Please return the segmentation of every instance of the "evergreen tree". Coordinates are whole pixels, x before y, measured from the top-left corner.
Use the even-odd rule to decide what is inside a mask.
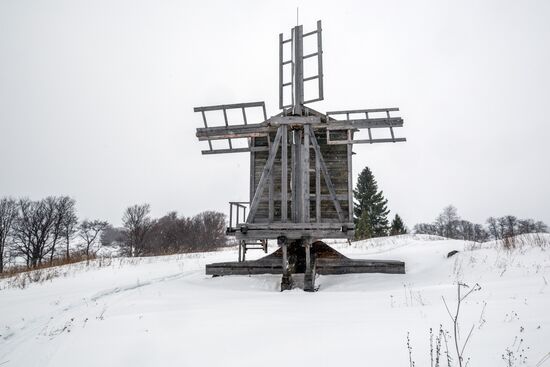
[[[359,176],[356,188],[354,191],[355,201],[354,209],[356,228],[356,238],[359,239],[374,237],[386,236],[388,229],[388,221],[387,216],[389,212],[387,208],[387,201],[384,197],[382,191],[378,191],[377,183],[372,173],[368,167],[365,167]]]
[[[406,234],[407,232],[406,228],[401,218],[398,214],[396,214],[392,222],[390,230],[390,235],[397,235]]]
[[[364,211],[361,216],[357,221],[355,231],[355,235],[356,239],[360,239],[371,238],[372,236],[372,232],[370,223],[368,213],[367,211]]]

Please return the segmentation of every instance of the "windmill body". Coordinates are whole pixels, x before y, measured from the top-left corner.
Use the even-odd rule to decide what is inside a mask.
[[[304,33],[302,25],[292,28],[290,39],[279,34],[279,114],[268,118],[264,102],[257,102],[201,107],[196,107],[193,111],[201,113],[204,126],[197,129],[198,140],[207,142],[209,149],[201,151],[204,155],[248,152],[250,156],[250,201],[230,202],[230,217],[227,233],[239,240],[239,259],[235,262],[218,263],[206,265],[206,273],[215,276],[245,274],[282,274],[281,290],[292,288],[292,274],[305,273],[304,290],[311,291],[315,289],[315,274],[381,273],[405,273],[404,263],[399,261],[363,260],[351,260],[324,243],[322,239],[350,239],[354,237],[352,165],[352,144],[394,143],[406,140],[395,136],[395,129],[403,126],[403,118],[396,116],[399,108],[362,109],[321,113],[309,107],[310,103],[323,100],[323,61],[321,20],[314,31]],[[261,249],[267,252],[267,242],[275,238],[280,248],[273,253],[258,260],[246,261],[246,252],[251,249]],[[304,40],[307,36],[316,38],[316,51],[304,55]],[[311,83],[316,94],[307,97],[304,92],[306,83]],[[221,123],[214,127],[210,118],[213,114],[220,116]],[[368,130],[365,138],[355,139],[361,129]],[[260,116],[260,121],[251,121],[251,115]],[[313,68],[304,73],[305,62]],[[377,137],[382,130],[387,136]],[[220,142],[225,142],[225,147],[219,148]],[[288,59],[283,58],[286,53],[292,56]],[[233,121],[237,114],[240,120]]]

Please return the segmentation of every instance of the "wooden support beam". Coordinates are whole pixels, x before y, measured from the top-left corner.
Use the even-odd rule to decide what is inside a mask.
[[[255,190],[255,174],[254,170],[255,158],[255,151],[252,150],[250,156],[250,178],[249,197],[249,201],[250,203],[253,199],[254,194]],[[255,138],[250,138],[250,147],[253,148],[255,147]],[[245,215],[245,219],[246,221],[246,217]]]
[[[218,105],[209,106],[197,107],[194,108],[194,112],[203,112],[220,110],[225,109],[251,108],[256,107],[265,107],[265,103],[262,101],[260,102],[252,102],[232,104]]]
[[[296,207],[297,203],[296,202],[296,189],[295,191],[296,183],[296,169],[295,164],[297,155],[296,148],[296,144],[295,142],[297,134],[297,131],[292,131],[291,140],[291,194],[291,221],[296,222],[296,211],[297,213]]]
[[[206,117],[204,111],[201,111],[201,114],[203,119],[204,127],[207,128],[208,128],[207,123]],[[212,142],[210,141],[208,141],[210,150],[212,150]]]
[[[319,77],[318,84],[318,100],[324,100],[323,72],[323,62],[322,39],[322,29],[321,22],[319,19],[317,22],[317,32],[318,60],[318,73]]]
[[[229,221],[229,226],[232,227],[232,220],[233,206],[234,205],[230,204],[230,208]],[[238,217],[238,206],[237,208],[237,219]],[[238,223],[238,218],[237,220],[237,225]]]
[[[252,223],[256,214],[258,207],[259,202],[265,188],[266,183],[268,178],[271,173],[275,159],[278,147],[279,147],[281,138],[281,129],[278,129],[273,143],[271,147],[267,162],[265,166],[259,181],[252,201],[250,207],[249,214],[247,220],[248,223]]]
[[[274,218],[274,180],[273,169],[271,169],[269,173],[268,186],[268,220],[269,222],[273,222]]]
[[[304,115],[302,110],[304,102],[304,89],[303,66],[303,27],[300,25],[293,28],[293,48],[294,71],[293,75],[294,99],[294,104],[293,109],[294,115]]]
[[[334,145],[355,144],[367,144],[384,143],[388,143],[405,142],[407,138],[393,138],[395,139],[388,138],[384,138],[382,139],[367,139],[351,140],[353,141],[349,142],[346,140],[335,140],[328,141],[326,142],[330,145]]]
[[[392,139],[395,139],[393,128],[391,125],[389,128],[390,130]],[[390,119],[390,115],[389,111],[386,111],[387,115],[387,118]],[[401,122],[402,124],[402,121]]]
[[[281,221],[286,223],[288,212],[288,162],[288,128],[285,124],[281,126],[282,131],[281,156]]]
[[[347,170],[348,198],[348,221],[352,222],[353,218],[354,209],[353,194],[353,185],[352,162],[352,157],[353,153],[352,150],[353,146],[349,143],[347,146],[347,166],[348,172]],[[351,130],[348,130],[348,140],[353,140],[352,135],[353,134]]]
[[[246,112],[244,107],[242,107],[242,112],[244,125],[247,125],[247,119]]]
[[[383,118],[354,119],[348,120],[340,120],[332,122],[327,125],[327,129],[332,130],[357,129],[364,128],[380,128],[403,127],[403,119],[400,117],[385,117]]]
[[[283,33],[279,34],[279,108],[282,109],[283,107],[284,99],[283,72],[283,64],[284,66],[283,57]]]
[[[288,230],[321,230],[319,229],[328,230],[342,230],[342,225],[346,225],[348,228],[352,229],[354,225],[352,220],[347,222],[317,223],[311,223],[307,222],[301,223],[248,223],[241,225],[247,227],[247,230]]]
[[[337,198],[335,190],[331,179],[320,150],[317,140],[313,131],[310,131],[310,135],[312,144],[315,151],[319,156],[320,165],[325,181],[325,183],[329,191],[340,221],[344,223],[343,213],[339,202]]]
[[[321,118],[317,116],[274,116],[267,120],[267,124],[271,126],[288,125],[294,125],[315,124],[321,124]]]
[[[303,207],[301,222],[309,222],[310,220],[310,154],[310,125],[304,125],[304,130],[303,139],[301,161],[301,173],[302,179],[300,193],[301,191],[302,209]]]
[[[300,222],[302,219],[303,208],[302,191],[301,192],[303,178],[302,173],[302,153],[301,142],[303,134],[303,130],[293,130],[293,145],[294,149],[293,166],[293,174],[294,180],[292,188],[292,196],[294,205],[293,222]]]
[[[348,201],[348,197],[347,190],[345,194],[338,194],[336,195],[339,201]],[[281,193],[277,192],[274,192],[273,197],[274,201],[282,201],[281,197],[282,197]],[[327,200],[331,200],[333,198],[328,194],[322,194],[324,195],[320,195],[320,200],[323,201]],[[310,192],[310,200],[316,200],[317,196],[314,192]],[[267,202],[267,199],[262,198],[259,202]],[[287,196],[287,201],[289,201],[288,197],[288,193]]]
[[[315,152],[315,183],[316,187],[315,191],[316,207],[316,219],[317,223],[321,223],[321,193],[320,172],[320,159],[319,155]]]
[[[223,139],[232,138],[236,138],[259,137],[275,131],[277,127],[270,127],[264,124],[248,124],[246,125],[218,126],[213,127],[197,128],[196,131],[196,135],[199,141]]]
[[[227,109],[223,108],[223,113],[225,125],[227,127],[229,126],[227,116],[226,110]],[[233,149],[232,144],[231,138],[228,138],[229,149]]]
[[[258,240],[268,238],[277,238],[280,236],[284,236],[289,239],[301,239],[305,237],[328,239],[333,239],[354,238],[354,230],[349,230],[343,233],[341,230],[331,229],[309,230],[311,229],[303,230],[299,229],[293,230],[284,229],[286,230],[250,230],[244,233],[238,231],[234,233],[237,240]]]
[[[365,113],[365,112],[369,113],[384,112],[388,111],[392,112],[399,111],[399,108],[379,108],[375,109],[362,109],[350,110],[332,111],[326,112],[326,115],[348,114],[361,113]]]
[[[244,148],[220,149],[208,150],[204,150],[200,152],[204,155],[219,154],[233,153],[252,152],[262,151],[266,151],[269,150],[265,147],[246,147]]]

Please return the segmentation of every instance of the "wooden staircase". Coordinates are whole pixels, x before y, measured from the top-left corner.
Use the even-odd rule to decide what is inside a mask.
[[[265,254],[266,252],[267,254],[267,240],[249,241],[248,241],[243,240],[239,241],[239,249],[238,262],[242,262],[246,260],[246,254],[248,250],[263,250]]]

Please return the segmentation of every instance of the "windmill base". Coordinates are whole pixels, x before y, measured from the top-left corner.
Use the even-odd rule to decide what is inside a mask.
[[[358,260],[350,259],[321,241],[314,242],[311,246],[311,254],[310,258],[312,263],[310,267],[306,267],[306,248],[297,241],[289,244],[287,248],[288,268],[286,272],[283,271],[283,252],[281,247],[271,254],[257,260],[248,261],[215,263],[206,265],[206,275],[218,276],[235,275],[282,274],[281,290],[292,289],[292,278],[291,274],[304,273],[304,291],[315,291],[314,283],[316,274],[327,275],[365,273],[405,274],[405,263],[400,261],[386,260]]]

